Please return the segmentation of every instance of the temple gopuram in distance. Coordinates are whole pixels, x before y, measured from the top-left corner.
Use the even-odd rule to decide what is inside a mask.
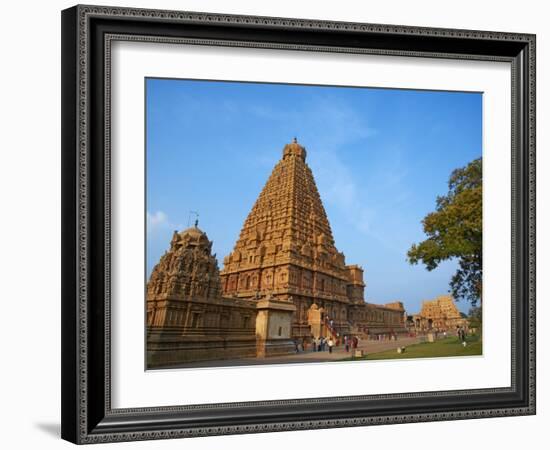
[[[398,301],[383,305],[365,303],[363,269],[357,265],[347,265],[344,254],[336,248],[330,225],[311,171],[306,162],[306,149],[295,140],[284,147],[282,158],[276,165],[245,221],[232,252],[224,258],[224,268],[219,272],[216,257],[211,252],[213,242],[196,226],[174,234],[168,250],[153,269],[147,287],[147,368],[170,367],[198,361],[278,356],[295,352],[295,341],[307,342],[320,337],[362,336],[382,333],[395,335],[406,333],[403,303]]]
[[[468,320],[461,315],[451,296],[447,295],[442,295],[431,301],[423,301],[421,311],[417,314],[413,315],[411,319],[416,332],[423,332],[432,330],[441,331],[453,331],[460,328],[468,329]]]

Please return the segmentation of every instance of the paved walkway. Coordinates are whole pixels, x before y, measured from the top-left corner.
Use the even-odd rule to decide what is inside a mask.
[[[247,358],[224,360],[207,361],[184,364],[172,367],[183,368],[212,367],[243,366],[271,364],[318,362],[336,361],[352,357],[352,351],[346,352],[344,346],[333,347],[333,352],[329,354],[328,350],[320,352],[316,352],[309,350],[305,352],[301,352],[288,355],[264,358]],[[421,337],[410,338],[406,336],[395,341],[387,340],[383,341],[363,340],[359,342],[358,349],[363,351],[363,354],[369,354],[387,351],[398,347],[411,345],[421,342]]]

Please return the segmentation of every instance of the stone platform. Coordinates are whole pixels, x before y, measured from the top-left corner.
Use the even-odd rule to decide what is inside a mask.
[[[290,355],[261,358],[251,358],[229,359],[221,361],[209,361],[176,365],[171,368],[206,368],[236,366],[246,366],[272,364],[307,363],[315,363],[337,361],[344,360],[352,356],[352,351],[346,352],[344,346],[334,347],[332,354],[327,350],[320,352],[309,351],[290,354]],[[360,341],[358,348],[365,354],[371,354],[396,349],[401,346],[407,346],[423,342],[424,338],[420,337],[406,337],[394,341],[390,340],[384,341]]]

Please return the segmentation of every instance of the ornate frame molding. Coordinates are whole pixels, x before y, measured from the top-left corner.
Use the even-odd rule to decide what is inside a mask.
[[[63,12],[63,98],[63,229],[62,356],[62,437],[76,443],[90,443],[261,432],[535,414],[535,35],[523,34],[294,19],[91,6],[76,6]],[[111,43],[116,40],[245,47],[420,57],[506,61],[512,63],[512,197],[512,384],[510,388],[428,392],[413,394],[379,395],[154,408],[112,409],[110,398],[110,87]],[[303,421],[289,414],[289,408],[306,407],[316,407],[316,415]],[[237,417],[224,422],[213,414],[214,410],[232,411]],[[274,411],[270,420],[257,420],[258,411],[270,410]],[[381,407],[381,401],[395,401],[397,406],[391,411]],[[154,23],[160,25],[156,35],[142,33]],[[438,399],[456,399],[456,405],[444,406]],[[347,45],[352,37],[361,43]],[[328,411],[338,406],[340,415]],[[363,408],[352,406],[360,401]],[[341,409],[349,402],[350,410]],[[249,38],[241,38],[243,30]],[[103,149],[99,158],[97,148]]]

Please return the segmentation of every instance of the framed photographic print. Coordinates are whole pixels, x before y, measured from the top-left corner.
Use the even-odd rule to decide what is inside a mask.
[[[76,6],[62,12],[62,184],[63,188],[62,347],[62,437],[75,444],[535,414],[535,35],[91,6]]]

